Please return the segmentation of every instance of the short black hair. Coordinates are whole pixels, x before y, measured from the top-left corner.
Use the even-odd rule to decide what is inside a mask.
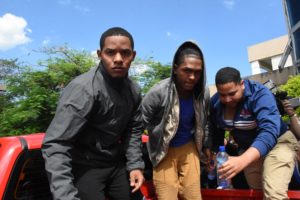
[[[100,49],[103,49],[104,45],[104,42],[107,37],[112,36],[116,36],[121,35],[119,36],[124,36],[128,37],[131,43],[131,48],[134,49],[134,41],[132,36],[128,31],[123,28],[119,27],[113,27],[111,28],[110,28],[103,33],[100,38]]]
[[[240,72],[236,69],[232,67],[223,67],[225,68],[221,68],[216,74],[215,79],[215,83],[216,85],[220,84],[224,84],[232,82],[236,83],[240,83],[242,79],[241,80]]]

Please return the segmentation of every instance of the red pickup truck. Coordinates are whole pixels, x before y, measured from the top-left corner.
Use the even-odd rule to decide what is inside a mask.
[[[30,199],[36,199],[43,200],[52,199],[45,170],[44,169],[44,162],[40,151],[43,138],[45,134],[39,133],[41,134],[34,134],[21,136],[7,137],[0,137],[0,142],[0,199],[7,200]]]
[[[45,170],[44,169],[44,162],[40,151],[42,142],[44,135],[43,133],[39,133],[35,134],[9,137],[0,137],[0,199],[5,200],[50,200],[52,199]],[[254,190],[242,190],[238,189],[228,190],[206,189],[202,189],[202,195],[204,200],[262,200],[262,192]],[[155,194],[151,186],[151,181],[147,181],[140,190],[145,196],[141,198],[147,200],[155,199]],[[293,200],[300,200],[300,191],[289,191],[289,197]],[[143,142],[147,142],[147,138],[143,138]]]

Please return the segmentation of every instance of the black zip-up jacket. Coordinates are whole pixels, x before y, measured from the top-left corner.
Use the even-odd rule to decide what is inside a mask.
[[[127,170],[140,169],[144,169],[144,163],[142,159],[141,142],[142,127],[140,106],[141,98],[139,86],[129,78],[116,79],[111,77],[100,63],[99,66],[77,77],[67,85],[62,94],[57,108],[55,116],[46,132],[42,148],[42,153],[45,160],[45,165],[51,189],[54,199],[79,199],[77,196],[78,191],[73,184],[72,163],[86,165],[99,168],[113,166],[120,162],[126,162]]]

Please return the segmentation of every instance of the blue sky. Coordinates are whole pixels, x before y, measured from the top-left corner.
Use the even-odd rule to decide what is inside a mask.
[[[283,11],[282,0],[126,0],[6,0],[0,0],[0,59],[6,59],[17,58],[21,61],[34,66],[41,55],[33,51],[44,46],[62,45],[66,43],[77,50],[84,49],[91,52],[97,49],[101,33],[111,26],[122,26],[132,33],[135,40],[135,48],[137,52],[137,57],[144,59],[151,57],[156,61],[166,64],[171,63],[175,51],[180,44],[186,40],[195,40],[203,50],[205,58],[207,70],[208,84],[213,84],[215,74],[220,67],[231,66],[238,68],[243,76],[251,75],[251,68],[248,60],[247,47],[268,40],[287,34],[287,28]]]

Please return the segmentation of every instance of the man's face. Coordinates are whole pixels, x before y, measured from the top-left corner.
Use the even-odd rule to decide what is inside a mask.
[[[218,84],[216,85],[220,100],[224,105],[229,107],[232,108],[236,108],[238,104],[241,100],[243,97],[244,87],[245,89],[244,83],[242,80],[241,82],[237,84],[238,83],[231,82],[224,84]]]
[[[134,59],[136,54],[131,47],[131,43],[129,38],[125,36],[121,36],[117,35],[119,36],[110,36],[105,38],[103,49],[97,51],[98,56],[102,61],[104,67],[109,74],[114,78],[121,78],[126,76],[130,67],[131,63]]]
[[[191,56],[186,56],[183,63],[182,62],[179,66],[175,66],[174,71],[174,73],[176,77],[176,85],[179,91],[186,92],[192,92],[195,86],[199,81],[201,77],[202,71],[202,61],[199,57]]]

